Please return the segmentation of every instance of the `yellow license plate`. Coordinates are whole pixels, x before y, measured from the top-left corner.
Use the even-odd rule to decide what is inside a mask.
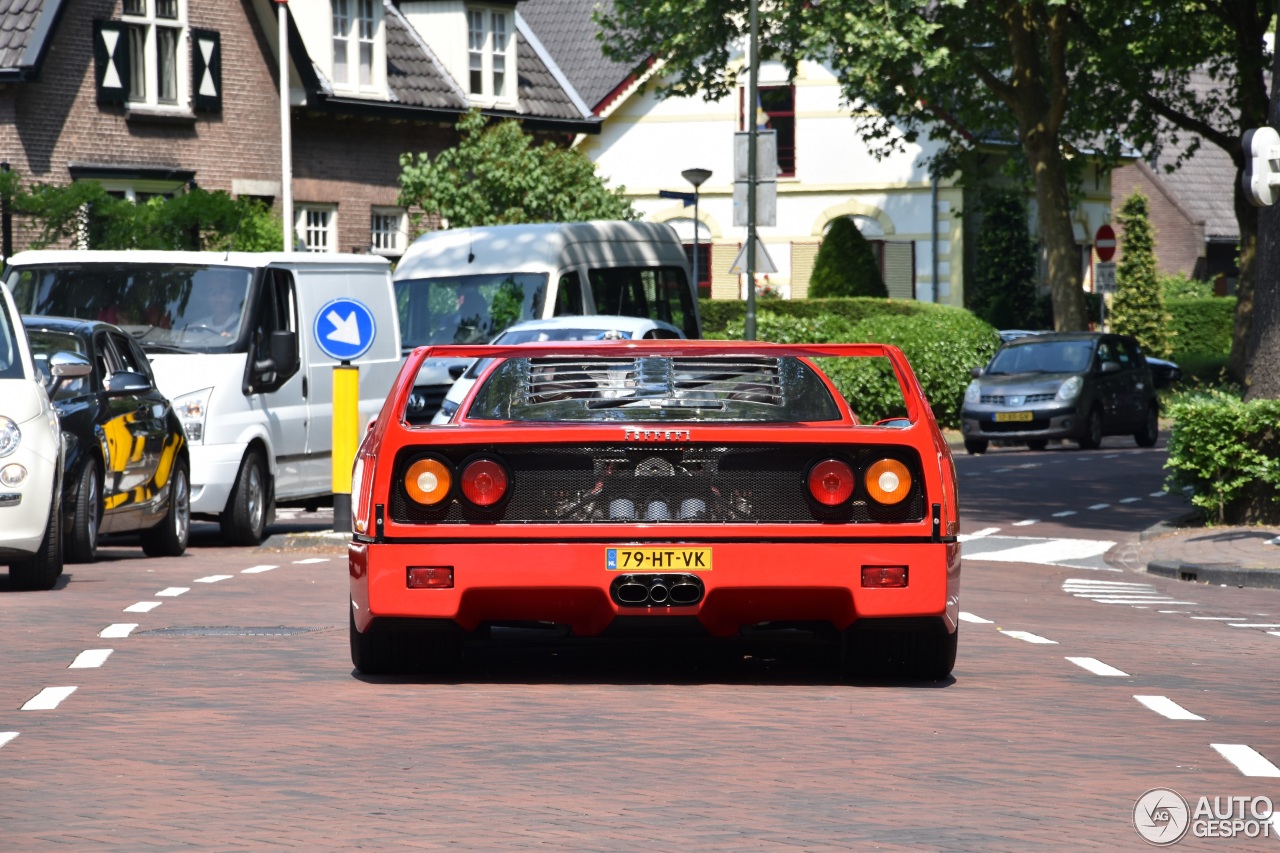
[[[995,422],[1025,422],[1033,420],[1033,413],[1028,411],[1026,412],[1001,412],[995,414]]]
[[[712,548],[626,547],[612,547],[606,549],[606,569],[612,571],[660,572],[675,571],[692,572],[712,570]]]

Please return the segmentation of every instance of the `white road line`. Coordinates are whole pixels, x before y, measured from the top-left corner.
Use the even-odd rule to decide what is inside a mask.
[[[1128,498],[1121,499],[1118,503],[1125,504],[1129,504],[1141,501],[1143,499],[1139,497],[1126,497]]]
[[[1181,610],[1159,610],[1158,613],[1165,614],[1182,614],[1189,613],[1189,611]]]
[[[113,653],[113,649],[93,649],[81,652],[68,667],[69,669],[74,668],[97,668],[102,666],[110,655]]]
[[[1096,675],[1114,677],[1128,677],[1128,673],[1090,657],[1066,657],[1067,660]]]
[[[194,582],[205,583],[215,583],[223,580],[230,579],[234,576],[230,575],[211,575],[204,577],[195,579]]]
[[[251,574],[262,573],[277,568],[277,565],[259,565],[244,569],[240,572],[243,574]]]
[[[1058,518],[1069,517],[1078,513],[1075,511],[1061,511],[1052,514],[1052,517]]]
[[[1016,546],[1002,550],[978,553],[964,559],[979,561],[1016,562],[1036,563],[1052,565],[1063,562],[1082,560],[1100,556],[1106,553],[1116,543],[1109,541],[1066,539],[1035,540],[1030,544]]]
[[[959,618],[961,621],[978,624],[993,624],[992,620],[986,619],[964,611],[959,612]]]
[[[121,638],[128,637],[131,632],[138,627],[138,623],[115,623],[105,628],[97,635],[102,638]]]
[[[1037,644],[1058,644],[1057,642],[1037,635],[1029,632],[1021,631],[1003,631],[1002,633],[1008,636],[1026,641],[1027,642]]]
[[[1012,526],[1020,527],[1033,525],[1039,522],[1039,519],[1027,519],[1014,522]]]
[[[0,747],[2,747],[19,736],[19,732],[14,732],[10,731],[8,732],[0,732]]]
[[[1248,617],[1230,617],[1208,616],[1192,616],[1188,618],[1193,620],[1212,621],[1239,622]]]
[[[969,534],[961,534],[956,537],[958,541],[963,542],[985,537],[997,532],[1001,529],[997,527],[991,527],[979,530]]]
[[[1087,509],[1094,511],[1106,509],[1110,507],[1110,503],[1100,503],[1092,505]]]
[[[1266,629],[1280,628],[1280,623],[1228,623],[1230,627],[1249,628],[1268,628]]]
[[[20,710],[55,710],[61,702],[77,690],[76,686],[64,686],[62,687],[49,687],[44,689],[22,706]]]
[[[1178,601],[1161,598],[1149,599],[1125,599],[1095,598],[1094,601],[1098,603],[1117,604],[1141,604],[1139,603],[1152,604],[1187,605],[1194,605],[1198,602],[1188,601]]]
[[[1129,582],[1102,580],[1087,578],[1071,578],[1064,580],[1063,584],[1077,584],[1107,586],[1122,586],[1133,587],[1152,588],[1150,584],[1139,582]]]
[[[296,564],[311,564],[329,562],[331,558],[309,558],[307,559],[292,561]]]
[[[1119,454],[1114,453],[1112,454],[1107,454],[1101,457],[1104,459],[1109,459],[1118,458]]]
[[[1153,492],[1148,496],[1153,497],[1163,497],[1167,495],[1167,492],[1163,490],[1159,491]]]
[[[190,590],[190,587],[169,587],[156,593],[156,597],[174,597],[179,596]]]
[[[1280,636],[1280,631],[1268,631],[1267,633],[1274,636]]]
[[[1280,768],[1249,746],[1242,744],[1210,744],[1210,746],[1231,763],[1245,776],[1256,777],[1280,777]]]
[[[153,601],[139,602],[124,608],[123,612],[140,613],[146,613],[160,606],[163,602]]]
[[[1013,469],[1007,468],[1003,468],[995,469],[994,473],[1006,473],[1011,471]]]
[[[1167,718],[1175,720],[1204,720],[1205,718],[1192,713],[1166,697],[1153,695],[1134,695],[1136,700],[1151,710]]]

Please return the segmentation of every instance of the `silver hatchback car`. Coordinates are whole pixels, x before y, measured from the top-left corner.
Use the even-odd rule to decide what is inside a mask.
[[[1131,434],[1139,446],[1152,447],[1158,439],[1159,404],[1152,373],[1139,344],[1131,337],[1106,333],[1043,333],[1006,342],[986,366],[972,369],[973,379],[966,391],[961,414],[965,448],[969,454],[985,453],[991,441],[1024,443],[1033,449],[1043,449],[1050,439],[1072,439],[1083,449],[1098,448],[1104,435]]]

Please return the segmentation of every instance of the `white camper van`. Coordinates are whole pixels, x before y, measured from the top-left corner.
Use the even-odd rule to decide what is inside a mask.
[[[671,323],[691,339],[701,337],[696,288],[690,277],[685,249],[673,228],[665,223],[621,221],[486,226],[430,232],[414,240],[397,266],[394,277],[404,352],[418,346],[463,343],[487,343],[514,323],[557,316],[592,314],[632,316]],[[430,422],[454,379],[465,370],[467,362],[428,359],[420,373],[412,400],[414,422]]]
[[[218,518],[228,544],[255,544],[261,540],[277,501],[307,501],[331,495],[332,367],[344,360],[359,366],[361,424],[375,416],[390,389],[401,362],[399,329],[388,261],[376,256],[292,253],[120,251],[30,251],[11,257],[4,277],[22,313],[106,320],[127,330],[149,356],[160,390],[170,399],[186,430],[190,451],[193,515]]]

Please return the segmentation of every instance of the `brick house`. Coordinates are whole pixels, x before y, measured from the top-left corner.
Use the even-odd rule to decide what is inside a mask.
[[[277,8],[270,0],[0,0],[0,157],[27,181],[58,185],[93,179],[115,194],[134,199],[181,193],[190,185],[263,199],[282,211],[282,181]],[[292,181],[296,233],[309,251],[373,251],[398,257],[408,240],[406,212],[396,205],[401,153],[436,152],[456,142],[455,120],[471,107],[497,118],[519,118],[532,133],[565,140],[598,132],[599,120],[587,110],[510,0],[465,3],[454,0],[295,0],[287,5]],[[21,249],[33,233],[15,222],[15,249]]]

